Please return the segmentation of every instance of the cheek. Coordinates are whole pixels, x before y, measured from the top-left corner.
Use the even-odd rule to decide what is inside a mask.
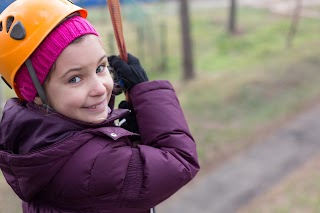
[[[114,86],[114,82],[110,74],[105,78],[105,83],[104,84],[106,88],[108,91],[108,93],[112,92]]]
[[[80,98],[82,97],[72,94],[67,94],[69,95],[61,96],[60,97],[55,99],[52,103],[52,108],[59,113],[67,117],[74,119],[80,119],[79,115],[80,111],[79,111],[83,105],[83,99]]]
[[[64,114],[63,111],[73,108],[73,109],[82,105],[83,101],[81,97],[82,92],[77,91],[60,85],[61,86],[50,86],[46,88],[48,89],[47,96],[49,101],[49,105],[55,109],[57,111],[63,114]]]

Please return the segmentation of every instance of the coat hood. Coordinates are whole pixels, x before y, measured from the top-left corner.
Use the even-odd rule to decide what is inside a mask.
[[[128,112],[128,110],[114,110],[110,115],[106,121],[100,124],[90,124],[69,119],[60,114],[53,112],[48,112],[33,103],[22,102],[17,99],[10,99],[5,106],[0,128],[0,167],[8,183],[20,198],[25,201],[32,199],[34,195],[44,188],[57,172],[60,168],[69,158],[71,153],[91,138],[90,134],[83,134],[89,131],[94,131],[98,134],[104,134],[109,136],[104,127],[107,125],[116,133],[118,127],[111,127],[114,121]],[[72,139],[82,137],[81,142]]]

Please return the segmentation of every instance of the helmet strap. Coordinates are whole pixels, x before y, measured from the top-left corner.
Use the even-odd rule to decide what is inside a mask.
[[[39,96],[40,97],[42,101],[45,106],[49,106],[48,103],[48,101],[43,88],[40,83],[39,79],[37,78],[36,73],[32,64],[31,60],[28,58],[25,63],[28,71],[35,87]]]

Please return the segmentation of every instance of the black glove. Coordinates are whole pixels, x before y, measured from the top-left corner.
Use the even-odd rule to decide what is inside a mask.
[[[119,84],[123,84],[124,88],[124,89],[129,90],[137,84],[147,81],[149,80],[145,71],[140,64],[139,59],[130,54],[128,54],[128,61],[127,63],[125,62],[117,56],[112,56],[108,57],[108,61],[110,65],[115,71],[118,76],[119,80],[123,81]]]
[[[131,111],[131,112],[123,118],[126,120],[120,120],[121,125],[120,126],[125,129],[131,132],[138,133],[139,135],[139,129],[137,123],[136,117],[134,111],[132,110],[132,106],[129,105],[127,101],[121,101],[119,104],[119,108],[122,109],[130,109]]]

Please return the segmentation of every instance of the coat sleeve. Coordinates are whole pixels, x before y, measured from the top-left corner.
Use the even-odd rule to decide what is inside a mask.
[[[142,171],[143,171],[142,178],[138,179],[141,183],[134,182],[133,185],[141,185],[139,199],[134,202],[134,207],[140,204],[145,206],[146,204],[155,205],[166,199],[195,177],[199,169],[198,159],[195,142],[190,132],[175,92],[171,84],[167,81],[152,81],[139,84],[130,91],[130,97],[136,115],[142,142],[138,149],[132,153],[131,164],[135,162],[141,161]]]

